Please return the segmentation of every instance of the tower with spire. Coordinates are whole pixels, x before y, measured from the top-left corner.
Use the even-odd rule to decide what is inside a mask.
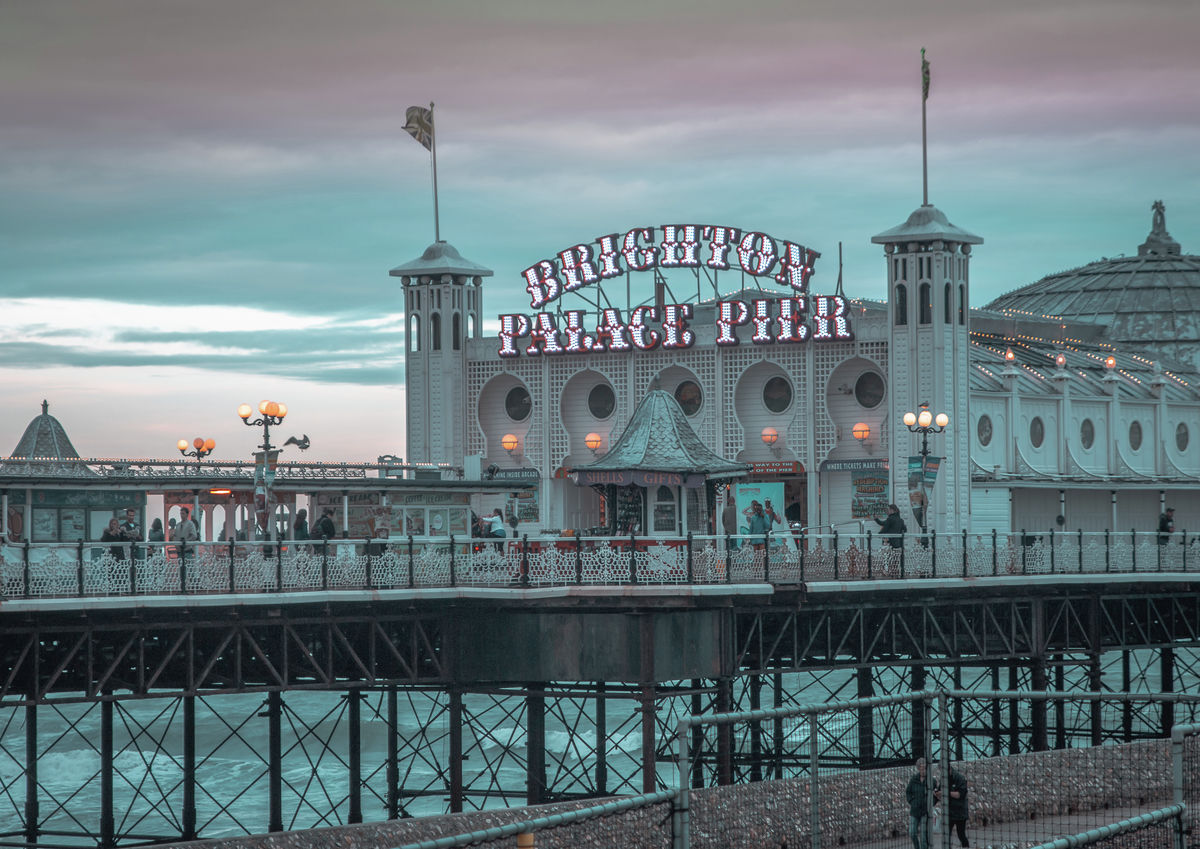
[[[406,461],[410,463],[436,463],[459,464],[466,453],[466,432],[469,406],[466,394],[467,339],[481,338],[482,278],[492,276],[493,271],[464,258],[452,245],[440,240],[426,248],[421,257],[391,269],[390,275],[401,278],[405,315]]]
[[[969,261],[972,246],[984,243],[982,238],[951,224],[944,213],[929,203],[925,130],[925,103],[929,89],[929,67],[922,50],[922,121],[923,203],[903,223],[871,238],[873,243],[883,245],[887,263],[890,353],[888,363],[891,491],[908,524],[917,526],[910,505],[909,460],[921,446],[920,435],[911,433],[903,422],[905,412],[919,413],[921,404],[927,403],[932,414],[946,413],[951,421],[945,432],[930,437],[930,456],[943,458],[933,487],[928,492],[927,527],[940,533],[960,531],[968,526],[970,494],[969,333]]]

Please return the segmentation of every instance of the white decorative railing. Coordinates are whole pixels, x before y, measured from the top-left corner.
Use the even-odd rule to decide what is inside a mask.
[[[1161,546],[1157,533],[1076,533],[1032,537],[1018,534],[906,536],[898,548],[877,534],[776,534],[764,545],[761,538],[689,535],[685,538],[588,537],[527,537],[499,540],[446,537],[410,537],[391,541],[342,539],[328,542],[141,543],[118,545],[92,542],[0,544],[0,598],[89,597],[447,587],[522,587],[765,583],[786,585],[812,582],[1114,573],[1200,572],[1200,548],[1195,537],[1174,535]]]

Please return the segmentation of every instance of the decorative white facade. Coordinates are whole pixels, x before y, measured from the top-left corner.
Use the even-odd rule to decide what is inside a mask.
[[[653,385],[677,396],[697,434],[721,457],[752,464],[754,479],[785,481],[809,528],[875,529],[869,518],[854,515],[854,468],[888,468],[885,500],[899,504],[911,528],[908,469],[922,442],[901,420],[923,403],[950,416],[949,428],[928,438],[929,453],[942,461],[928,496],[930,529],[944,533],[1046,532],[1062,514],[1061,530],[1154,530],[1163,505],[1175,507],[1177,527],[1200,527],[1200,379],[1192,365],[1155,360],[1153,346],[1130,351],[1111,344],[1102,326],[1021,311],[1008,302],[1003,311],[971,310],[969,284],[970,249],[984,240],[954,226],[935,207],[921,206],[905,223],[873,238],[882,248],[889,303],[833,299],[818,306],[819,295],[779,288],[734,269],[720,278],[704,269],[668,271],[694,281],[686,327],[695,335],[691,346],[629,348],[571,353],[539,349],[537,317],[508,317],[516,353],[501,357],[498,337],[482,335],[483,278],[492,274],[439,242],[421,258],[391,271],[403,281],[407,322],[408,460],[509,475],[536,475],[541,485],[536,517],[525,517],[528,530],[588,527],[596,523],[599,495],[569,478],[571,469],[593,462],[619,437],[637,404]],[[821,310],[848,304],[849,338],[793,338],[778,305],[794,297],[813,328]],[[652,298],[622,304],[622,332],[648,339],[641,321],[661,335],[665,296],[662,250]],[[625,298],[627,277],[577,286],[586,334],[603,328],[604,286]],[[567,308],[554,304],[552,337],[566,347]],[[731,328],[720,323],[738,310],[720,305],[748,304],[749,319]],[[683,506],[677,532],[706,530],[686,525]]]

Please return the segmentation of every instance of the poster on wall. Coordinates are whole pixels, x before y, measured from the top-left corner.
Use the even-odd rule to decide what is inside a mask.
[[[852,471],[851,476],[852,493],[851,516],[856,519],[870,518],[886,515],[889,502],[887,473],[882,474],[872,471]]]
[[[777,534],[789,530],[784,516],[785,508],[784,500],[785,484],[782,480],[758,483],[739,483],[732,486],[729,498],[734,504],[738,517],[739,534],[747,534],[752,501],[757,501],[763,505],[764,513],[768,515],[769,521],[772,511],[779,520],[772,523],[772,532]],[[787,539],[792,539],[789,532]]]

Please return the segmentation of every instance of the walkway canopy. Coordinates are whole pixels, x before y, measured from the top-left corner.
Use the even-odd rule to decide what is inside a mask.
[[[749,471],[750,465],[724,459],[709,449],[695,433],[676,399],[668,392],[653,388],[637,407],[623,433],[606,455],[595,462],[575,469],[577,485],[635,485],[644,487],[666,485],[690,488],[702,486],[706,481],[745,476]]]

